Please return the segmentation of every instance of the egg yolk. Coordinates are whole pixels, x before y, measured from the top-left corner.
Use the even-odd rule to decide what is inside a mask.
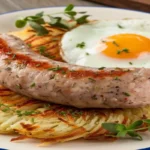
[[[123,59],[132,58],[137,58],[142,55],[144,54],[150,53],[150,39],[147,38],[143,36],[135,34],[116,34],[118,35],[114,35],[107,38],[106,40],[102,41],[105,46],[105,47],[102,51],[103,54],[110,57],[115,58]]]

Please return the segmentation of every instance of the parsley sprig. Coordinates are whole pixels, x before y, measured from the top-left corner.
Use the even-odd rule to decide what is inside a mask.
[[[127,126],[123,125],[125,124],[111,123],[104,123],[103,122],[102,127],[105,129],[110,133],[105,136],[107,136],[119,138],[119,137],[123,138],[124,137],[129,136],[135,139],[142,140],[142,138],[140,134],[137,132],[149,130],[150,132],[150,119],[143,119],[145,120],[140,120],[136,121],[133,123]]]
[[[47,23],[48,24],[52,26],[62,28],[68,30],[74,27],[78,24],[83,24],[88,22],[87,17],[88,19],[89,15],[84,15],[87,13],[85,12],[78,12],[74,10],[74,5],[70,4],[65,8],[63,12],[59,12],[54,14],[44,14],[44,12],[42,12],[38,13],[33,16],[28,16],[22,19],[17,20],[15,23],[15,24],[17,28],[21,28],[25,27],[28,22],[30,26],[36,31],[39,36],[46,35],[50,32],[43,26],[43,25]],[[54,15],[58,15],[59,14],[63,15],[68,18],[60,17]],[[45,17],[47,17],[49,21],[47,22],[45,21]],[[78,18],[77,15],[80,15]]]

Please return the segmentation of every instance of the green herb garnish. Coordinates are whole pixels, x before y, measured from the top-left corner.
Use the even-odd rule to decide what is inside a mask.
[[[73,4],[69,4],[65,9],[65,12],[72,11],[74,7],[74,5]]]
[[[122,93],[126,96],[130,96],[130,94],[126,92],[124,92]]]
[[[26,45],[28,45],[28,47],[32,47],[32,45],[30,43]]]
[[[10,107],[9,106],[4,104],[0,104],[0,107],[3,112],[7,112],[10,111]]]
[[[107,67],[102,67],[98,68],[98,70],[102,70],[106,68]]]
[[[68,16],[74,20],[74,16],[76,16],[77,12],[73,11],[74,7],[75,6],[71,4],[69,5],[65,8],[64,13],[68,15]]]
[[[38,47],[38,49],[41,55],[48,57],[52,59],[56,57],[54,56],[50,56],[46,51],[46,47],[45,46],[42,46]]]
[[[30,86],[32,88],[33,86],[34,88],[36,84],[33,82]]]
[[[10,110],[7,106],[7,108],[2,109],[3,112],[8,112]]]
[[[131,65],[133,65],[133,63],[131,62],[128,63]]]
[[[45,48],[45,46],[42,46],[38,47],[38,49],[41,55],[45,55],[46,46]]]
[[[119,44],[115,41],[111,42],[116,46],[119,47]]]
[[[124,27],[119,24],[117,24],[118,28],[123,29]]]
[[[19,28],[23,28],[27,23],[27,21],[23,19],[24,20],[17,20],[15,23],[16,27]]]
[[[59,114],[63,116],[66,116],[66,112],[64,111],[60,111]]]
[[[58,66],[53,68],[48,68],[49,71],[53,70],[51,71],[58,71],[62,69]]]
[[[31,118],[31,122],[34,124],[35,123],[35,119],[33,118]]]
[[[64,70],[61,71],[62,74],[66,74],[66,71]]]
[[[41,25],[45,23],[43,16],[44,18],[44,13],[42,12],[39,13],[35,14],[35,16],[28,16],[22,19],[18,20],[17,20],[15,24],[17,28],[22,28],[26,26],[28,22],[29,24],[38,34],[39,35],[44,35],[49,33],[49,32],[46,28]]]
[[[19,84],[18,84],[15,86],[19,89],[22,89],[22,86]]]
[[[115,77],[114,80],[118,80],[118,77]]]
[[[95,82],[96,80],[92,78],[88,78],[91,82]]]
[[[21,111],[22,110],[17,110],[16,113],[18,116],[19,117],[21,117],[22,116]]]
[[[142,138],[140,134],[137,132],[142,131],[149,130],[150,128],[150,119],[146,119],[144,120],[140,120],[136,121],[133,123],[127,126],[123,125],[125,124],[111,123],[104,123],[103,122],[102,127],[108,131],[109,131],[109,135],[108,133],[106,136],[115,137],[119,137],[117,138],[121,137],[122,138],[127,136],[127,135],[135,139],[142,140]]]
[[[25,111],[17,110],[16,112],[19,117],[23,116],[27,116],[31,115],[38,114],[38,112],[33,110]]]
[[[70,109],[68,113],[73,117],[75,118],[80,117],[82,116],[83,112],[79,110]]]
[[[121,50],[119,50],[118,49],[117,54],[120,54],[121,52]]]
[[[19,117],[31,115],[37,114],[40,112],[33,110],[25,111],[27,110],[23,111],[25,110],[16,110],[12,107],[11,109],[11,106],[10,106],[0,103],[0,110],[4,112],[10,112],[8,113],[13,112],[14,114],[14,111],[17,115]]]
[[[80,42],[82,43],[79,43],[75,46],[78,48],[84,48],[85,46],[85,42]]]
[[[46,35],[50,32],[44,27],[36,22],[33,21],[29,21],[30,26],[37,32],[39,36]]]
[[[87,13],[85,12],[76,12],[74,9],[74,5],[70,4],[64,10],[64,11],[58,13],[50,14],[44,14],[44,12],[42,12],[38,13],[33,16],[28,16],[22,19],[17,20],[15,23],[16,27],[18,28],[22,28],[26,26],[28,24],[38,33],[36,34],[40,36],[45,35],[47,35],[50,31],[47,30],[43,25],[46,23],[51,25],[52,26],[65,29],[68,30],[75,27],[78,24],[88,23],[87,19],[89,16],[90,15],[85,15],[78,17],[75,16]],[[54,16],[59,14],[63,15],[62,14],[66,17],[67,15],[68,19],[61,17]],[[49,18],[47,20],[49,21],[45,21],[46,18],[45,17]]]
[[[121,80],[117,77],[115,77],[114,80]]]
[[[129,50],[126,48],[125,48],[121,51],[124,52],[129,53]]]
[[[120,54],[124,52],[125,53],[129,53],[129,50],[127,48],[123,48],[125,49],[119,50],[118,49],[117,54]]]
[[[78,24],[83,24],[88,22],[87,19],[89,16],[90,15],[85,15],[81,17],[76,20]]]

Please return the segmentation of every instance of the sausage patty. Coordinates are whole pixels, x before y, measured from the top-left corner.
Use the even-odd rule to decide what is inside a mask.
[[[22,41],[16,37],[5,34],[1,34],[0,37],[0,84],[14,91],[24,95],[38,99],[60,104],[69,105],[81,108],[126,108],[139,107],[150,104],[150,69],[142,68],[124,68],[126,69],[118,68],[95,68],[83,67],[55,61],[47,58],[31,51],[29,47]]]

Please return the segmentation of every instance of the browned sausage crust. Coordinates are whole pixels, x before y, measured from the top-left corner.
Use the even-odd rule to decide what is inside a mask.
[[[21,94],[38,99],[60,104],[69,105],[82,108],[126,108],[139,107],[150,104],[150,79],[150,69],[142,68],[121,69],[119,68],[93,68],[83,67],[55,61],[47,58],[31,51],[28,46],[24,44],[21,40],[13,36],[2,34],[0,37],[0,83],[6,87]]]

